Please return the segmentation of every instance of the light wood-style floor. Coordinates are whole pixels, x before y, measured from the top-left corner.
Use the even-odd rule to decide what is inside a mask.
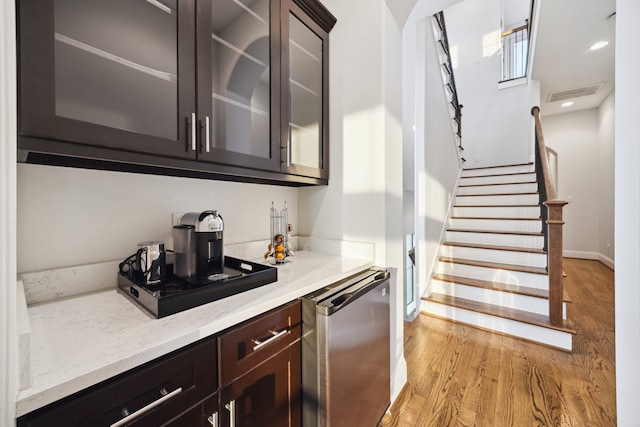
[[[408,367],[408,383],[379,426],[408,427],[482,426],[491,427],[514,426],[550,426],[603,427],[616,425],[614,337],[614,285],[613,272],[599,262],[564,258],[565,288],[572,302],[568,308],[568,315],[577,331],[572,354],[516,339],[479,330],[421,314],[414,322],[405,324],[405,355]]]

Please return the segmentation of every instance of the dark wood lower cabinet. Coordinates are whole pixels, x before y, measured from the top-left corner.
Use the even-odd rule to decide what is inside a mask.
[[[177,417],[166,423],[161,425],[161,427],[210,427],[212,426],[217,427],[218,413],[218,397],[217,393],[204,400],[205,401]]]
[[[301,306],[298,300],[273,310],[228,330],[219,337],[220,383],[220,427],[301,427]]]
[[[220,395],[220,427],[278,427],[301,426],[300,349],[300,340],[280,352],[253,370],[235,380],[221,390]]]
[[[301,343],[300,302],[295,301],[256,317],[224,332],[218,337],[212,336],[158,359],[23,416],[17,420],[17,427],[125,427],[238,427],[242,426],[301,427]]]

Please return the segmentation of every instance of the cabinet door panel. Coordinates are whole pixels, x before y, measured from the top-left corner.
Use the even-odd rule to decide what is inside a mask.
[[[277,28],[277,15],[270,0],[202,0],[198,6],[198,41],[199,57],[210,59],[198,65],[199,116],[204,139],[199,158],[216,162],[231,164],[241,164],[254,168],[274,170],[279,169],[278,126],[272,126],[272,111],[278,111],[278,66],[273,66],[272,58],[277,58],[278,48],[271,36],[272,28]]]
[[[216,423],[218,415],[218,398],[216,393],[202,403],[169,422],[160,425],[160,427],[219,427]],[[160,424],[149,425],[154,427]]]
[[[282,86],[288,98],[282,105],[282,155],[285,160],[283,169],[290,173],[321,178],[328,178],[328,86],[328,35],[314,22],[292,1],[288,1],[282,11],[282,19],[283,61]]]
[[[195,156],[195,152],[188,149],[191,112],[195,112],[195,61],[192,54],[185,54],[188,49],[195,49],[193,24],[194,8],[191,1],[164,0],[144,1],[110,0],[58,0],[47,2],[21,0],[19,4],[20,16],[20,53],[21,134],[105,147],[181,156]]]
[[[300,348],[300,340],[290,346],[221,390],[220,411],[221,426],[250,427],[295,427],[301,425]]]

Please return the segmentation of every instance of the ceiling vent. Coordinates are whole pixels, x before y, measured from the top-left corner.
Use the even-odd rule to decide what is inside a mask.
[[[550,92],[548,97],[547,102],[552,102],[563,101],[569,99],[596,94],[604,85],[607,82],[601,82],[569,90],[556,92]]]

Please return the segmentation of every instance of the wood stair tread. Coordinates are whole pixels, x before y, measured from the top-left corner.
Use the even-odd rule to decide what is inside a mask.
[[[517,252],[521,252],[535,254],[547,254],[543,249],[522,247],[506,246],[493,245],[481,244],[468,243],[454,242],[448,242],[446,241],[442,243],[445,246],[450,246],[470,248],[481,249],[495,250]]]
[[[453,205],[453,208],[490,208],[513,207],[520,207],[525,208],[538,207],[541,205],[537,204],[517,204],[507,205],[494,204],[490,205]]]
[[[440,257],[438,261],[472,266],[490,268],[503,270],[514,271],[544,275],[549,275],[545,268],[500,263],[481,261],[447,257]]]
[[[437,274],[432,278],[436,280],[481,288],[491,290],[510,293],[541,298],[548,299],[548,291],[544,289],[534,288],[526,286],[503,283],[478,279],[453,275],[447,274]],[[567,303],[571,303],[569,296],[563,291],[563,301]]]
[[[534,218],[508,217],[478,217],[456,216],[452,216],[449,218],[454,219],[458,219],[481,220],[493,220],[508,221],[512,220],[519,221],[539,221],[543,220],[540,217]]]
[[[562,326],[557,326],[551,325],[547,316],[520,310],[459,298],[436,293],[432,293],[430,296],[421,298],[425,301],[442,304],[458,308],[507,319],[542,327],[572,334],[576,333],[568,320],[564,320]]]
[[[479,175],[461,176],[461,180],[467,179],[480,178],[500,177],[509,176],[514,176],[531,174],[535,174],[535,172],[531,171],[533,172],[521,172],[503,173],[495,174]]]
[[[468,229],[460,229],[450,228],[445,231],[450,232],[459,232],[474,233],[497,234],[520,235],[525,236],[543,236],[542,232],[537,232],[515,231],[488,230]]]
[[[540,193],[536,192],[520,192],[516,193],[494,193],[488,194],[490,193],[484,194],[459,194],[455,197],[469,197],[490,196],[502,196],[533,195],[537,195]]]
[[[463,171],[479,170],[488,169],[504,168],[509,167],[530,166],[534,165],[532,161],[528,163],[509,164],[503,165],[489,166],[473,168],[464,168]],[[534,172],[536,171],[531,171]]]
[[[535,181],[529,181],[525,182],[501,182],[493,183],[477,184],[473,184],[459,185],[459,189],[460,188],[479,187],[494,186],[517,185],[524,184],[537,184],[537,182]]]

